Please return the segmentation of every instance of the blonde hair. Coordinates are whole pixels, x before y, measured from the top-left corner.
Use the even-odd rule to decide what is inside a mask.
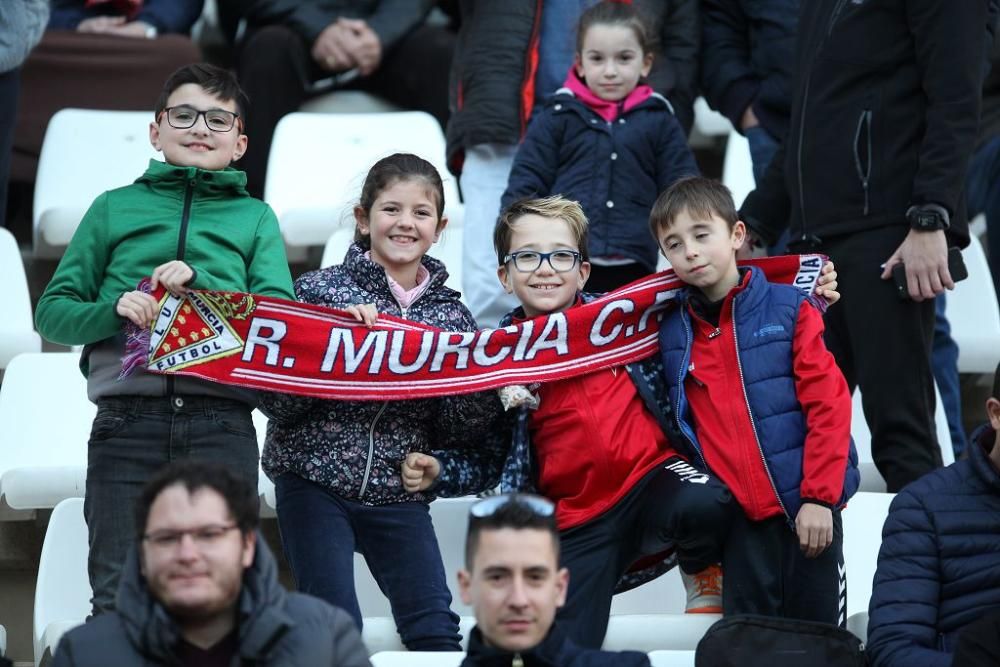
[[[498,266],[503,264],[506,257],[509,253],[514,224],[525,215],[536,215],[546,218],[563,220],[567,224],[575,240],[583,261],[589,261],[588,244],[588,222],[582,208],[578,202],[557,195],[543,198],[528,198],[513,202],[500,213],[494,231],[494,245],[498,260]]]

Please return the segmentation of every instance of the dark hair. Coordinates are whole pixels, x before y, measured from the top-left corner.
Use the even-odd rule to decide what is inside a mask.
[[[145,532],[151,506],[164,490],[175,485],[183,485],[190,494],[202,489],[210,489],[222,496],[234,521],[242,533],[246,534],[256,529],[259,523],[259,496],[257,488],[234,472],[230,467],[218,463],[199,461],[184,460],[164,466],[146,483],[136,506],[135,525],[137,539],[141,541]]]
[[[694,218],[707,219],[714,216],[721,218],[731,230],[738,220],[738,216],[732,196],[728,188],[718,181],[698,176],[693,176],[680,179],[667,188],[656,200],[650,212],[649,227],[653,237],[659,240],[659,233],[672,225],[678,215],[685,211]]]
[[[165,82],[155,107],[155,118],[159,118],[162,111],[166,108],[170,95],[180,87],[187,84],[197,84],[206,91],[224,101],[234,101],[238,115],[245,123],[249,102],[245,93],[241,88],[235,76],[228,70],[206,63],[196,63],[181,67],[172,74]]]
[[[651,23],[631,3],[619,1],[605,0],[591,7],[582,13],[579,19],[577,30],[576,48],[577,54],[582,53],[585,36],[589,29],[596,25],[612,25],[630,28],[634,32],[635,36],[644,55],[653,53],[657,45],[654,35],[647,27]]]
[[[559,554],[560,540],[555,515],[544,516],[540,514],[524,501],[520,500],[517,494],[512,494],[508,501],[500,506],[488,516],[478,517],[470,514],[465,553],[465,561],[466,569],[471,571],[478,546],[480,533],[485,530],[499,530],[507,528],[518,530],[542,530],[551,534],[557,562]]]
[[[514,225],[521,218],[527,215],[537,215],[545,218],[563,220],[569,227],[577,244],[577,249],[581,254],[582,261],[589,261],[588,242],[588,221],[582,208],[578,202],[565,198],[559,195],[540,198],[526,198],[515,201],[502,210],[498,217],[494,230],[494,246],[498,259],[498,266],[503,265],[505,257],[509,254]]]
[[[395,153],[376,162],[369,171],[363,184],[358,205],[363,209],[366,217],[370,216],[372,206],[381,192],[399,181],[422,179],[432,188],[436,196],[438,220],[442,217],[445,204],[444,190],[440,174],[431,163],[416,155],[407,153]],[[356,243],[367,246],[370,242],[368,235],[363,234],[356,227],[354,239]]]
[[[1000,365],[999,363],[995,372],[993,385],[992,392],[992,397],[1000,401]]]

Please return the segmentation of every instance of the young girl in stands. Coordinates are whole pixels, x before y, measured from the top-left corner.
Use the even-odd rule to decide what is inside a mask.
[[[559,195],[580,202],[590,223],[589,253],[592,268],[587,290],[595,292],[606,292],[656,271],[658,252],[648,228],[649,212],[659,193],[679,178],[700,173],[668,101],[640,81],[650,72],[655,46],[643,20],[631,4],[603,1],[584,12],[579,20],[575,61],[564,84],[533,119],[516,156],[502,202],[504,208],[520,198]]]
[[[409,650],[460,651],[457,616],[450,610],[451,596],[427,505],[435,497],[471,494],[493,486],[506,449],[494,420],[499,417],[500,404],[495,391],[443,398],[377,402],[324,400],[277,394],[266,394],[262,406],[270,418],[262,466],[276,486],[278,518],[283,547],[300,590],[317,596],[352,613],[360,629],[362,619],[354,585],[353,554],[363,555],[378,585],[389,600],[399,634]],[[303,302],[346,310],[367,326],[373,324],[381,312],[455,331],[475,330],[475,321],[454,290],[444,286],[448,274],[442,263],[426,254],[446,226],[442,181],[432,164],[412,154],[396,154],[378,161],[368,173],[355,214],[355,240],[341,265],[306,273],[295,282],[296,297]]]

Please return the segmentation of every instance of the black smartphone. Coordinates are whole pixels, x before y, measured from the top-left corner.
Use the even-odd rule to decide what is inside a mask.
[[[957,283],[967,278],[968,274],[961,251],[957,246],[948,248],[948,269],[953,282]],[[892,273],[894,283],[896,287],[898,296],[903,300],[910,299],[905,271],[905,265],[902,263],[894,265]]]

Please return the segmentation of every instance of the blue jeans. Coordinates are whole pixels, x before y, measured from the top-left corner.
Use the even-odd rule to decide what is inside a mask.
[[[353,555],[355,551],[362,554],[377,584],[389,600],[397,629],[405,646],[413,651],[461,651],[458,622],[460,618],[450,610],[451,596],[427,503],[409,502],[380,506],[368,506],[342,498],[321,486],[292,473],[284,473],[275,480],[278,519],[283,547],[300,591],[316,596],[347,611],[361,629],[362,619],[354,584]]]
[[[149,397],[128,396],[100,399],[88,446],[88,463],[84,512],[88,528],[90,548],[88,570],[93,593],[92,603],[94,615],[113,610],[121,570],[127,553],[137,540],[134,520],[135,506],[145,483],[167,463],[181,459],[193,459],[227,464],[256,488],[259,451],[249,405],[233,400],[193,396]]]
[[[935,298],[935,322],[932,352],[932,369],[940,394],[949,429],[953,450],[957,460],[966,448],[967,443],[962,420],[959,375],[957,367],[959,348],[950,334],[950,326],[945,314],[946,304],[946,297],[944,292]]]
[[[970,218],[981,213],[985,214],[987,226],[987,250],[996,293],[1000,304],[1000,136],[996,136],[978,149],[971,160],[966,185],[968,213]]]
[[[776,138],[761,125],[758,125],[745,130],[745,135],[748,141],[753,168],[754,182],[759,186],[780,145],[780,141]],[[787,229],[780,237],[776,243],[768,249],[768,255],[774,255],[785,254],[789,236]]]

